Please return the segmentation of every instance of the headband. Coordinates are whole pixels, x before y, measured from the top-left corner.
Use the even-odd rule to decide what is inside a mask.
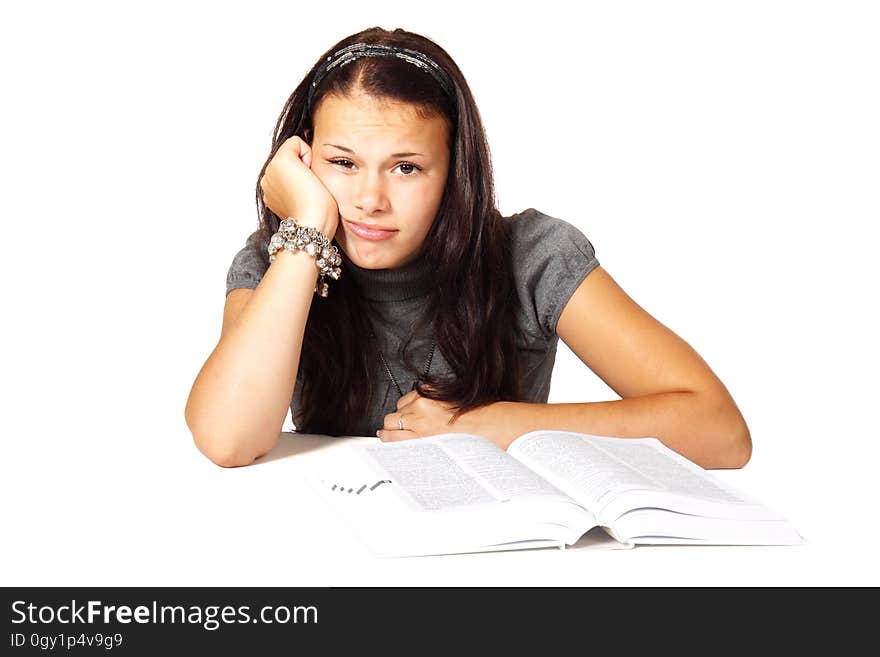
[[[335,52],[332,56],[328,56],[316,72],[309,88],[306,109],[310,112],[314,93],[322,81],[331,70],[363,57],[374,57],[381,56],[396,57],[417,67],[431,75],[441,86],[450,99],[455,102],[455,86],[446,71],[433,60],[421,52],[396,46],[390,46],[379,44],[355,43]]]

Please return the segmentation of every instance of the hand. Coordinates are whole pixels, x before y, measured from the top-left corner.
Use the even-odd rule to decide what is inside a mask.
[[[401,397],[397,404],[397,411],[386,415],[383,422],[383,427],[376,434],[384,442],[407,440],[445,433],[464,433],[483,436],[505,450],[515,436],[509,435],[495,410],[499,408],[495,403],[473,409],[460,415],[454,423],[450,424],[454,411],[453,405],[423,397],[415,389]],[[403,431],[399,427],[399,422],[403,418]]]
[[[318,229],[330,239],[335,235],[339,220],[339,210],[335,199],[315,173],[311,170],[312,160],[312,151],[309,145],[299,137],[295,136],[284,141],[273,156],[260,180],[264,204],[277,216],[281,219],[291,216],[301,224],[311,226]]]

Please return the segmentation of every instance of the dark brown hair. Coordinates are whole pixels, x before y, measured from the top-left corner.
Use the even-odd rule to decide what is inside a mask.
[[[312,115],[326,95],[346,96],[359,89],[373,97],[412,104],[423,116],[444,116],[450,128],[450,163],[444,194],[422,252],[432,274],[432,285],[426,309],[400,351],[404,361],[416,376],[423,374],[407,350],[414,337],[430,331],[453,373],[452,377],[424,376],[418,390],[423,396],[453,404],[458,414],[493,401],[519,399],[518,325],[508,229],[496,206],[489,147],[476,104],[461,71],[445,50],[428,38],[400,29],[389,31],[376,26],[344,38],[322,55],[290,96],[276,122],[271,152],[257,179],[256,197],[260,221],[259,245],[266,244],[279,225],[279,218],[263,204],[260,181],[274,154],[285,140],[296,135],[310,143],[313,136]],[[350,434],[364,416],[375,396],[371,373],[381,369],[377,355],[367,342],[373,319],[352,278],[344,273],[338,281],[331,281],[330,296],[313,299],[305,332],[298,376],[302,379],[300,411],[293,419],[298,431],[335,435]],[[424,52],[449,74],[456,87],[454,102],[431,76],[420,74],[411,64],[391,57],[365,57],[331,70],[313,95],[311,115],[305,110],[309,86],[321,63],[339,49],[358,42],[398,46]],[[261,254],[268,267],[268,254]]]

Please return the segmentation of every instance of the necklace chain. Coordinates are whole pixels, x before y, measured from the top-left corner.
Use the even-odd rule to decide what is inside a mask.
[[[386,372],[389,378],[396,388],[401,398],[405,394],[392,372],[381,350],[377,345],[377,350]],[[436,341],[433,341],[422,375],[424,378],[428,373],[431,366],[436,346]],[[413,389],[415,389],[416,381],[413,385]]]

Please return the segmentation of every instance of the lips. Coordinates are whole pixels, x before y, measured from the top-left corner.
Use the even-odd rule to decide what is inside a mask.
[[[367,240],[375,241],[379,241],[391,238],[396,234],[397,230],[380,226],[360,223],[344,219],[345,223],[349,230],[357,236]]]

